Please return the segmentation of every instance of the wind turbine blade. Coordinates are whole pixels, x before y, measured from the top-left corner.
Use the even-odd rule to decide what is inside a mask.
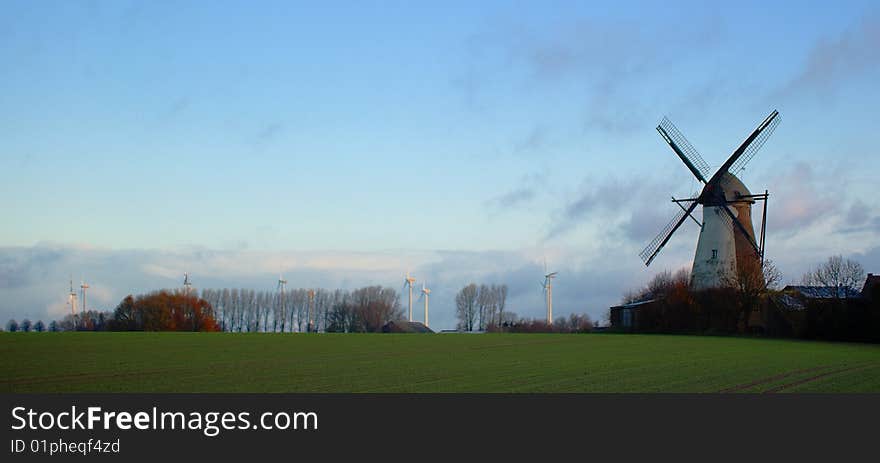
[[[706,179],[711,173],[709,166],[698,152],[688,141],[672,122],[665,116],[656,129],[693,174],[701,182],[706,183]]]
[[[746,151],[749,147],[761,134],[769,129],[770,133],[775,126],[774,122],[777,118],[778,112],[774,110],[747,138],[733,153],[723,165],[716,172],[709,181],[708,184],[713,185],[718,182],[723,175],[729,170]],[[757,149],[752,152],[752,157],[757,150]],[[760,144],[756,147],[760,148]],[[767,139],[764,136],[764,141]]]
[[[675,232],[681,225],[695,208],[699,204],[694,200],[687,209],[681,209],[665,227],[661,231],[639,254],[647,267],[649,265]]]

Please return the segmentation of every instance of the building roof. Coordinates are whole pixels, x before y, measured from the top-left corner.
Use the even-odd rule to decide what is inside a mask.
[[[871,297],[875,290],[880,284],[880,275],[876,275],[872,273],[868,273],[867,277],[863,286],[861,293],[862,297],[869,298]]]
[[[612,307],[610,308],[614,309],[628,309],[635,308],[652,303],[657,301],[657,299],[648,299],[650,300],[639,301]]]
[[[823,299],[846,298],[856,298],[860,297],[861,293],[852,288],[843,286],[802,286],[790,285],[783,288],[783,292],[790,293],[797,293],[803,297],[810,299]]]
[[[389,321],[382,327],[382,332],[387,333],[433,333],[435,332],[420,322],[396,321]]]

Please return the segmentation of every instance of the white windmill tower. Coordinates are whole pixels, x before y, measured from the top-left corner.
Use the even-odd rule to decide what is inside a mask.
[[[405,278],[404,286],[408,287],[409,295],[408,303],[409,315],[409,322],[413,322],[413,309],[412,311],[413,305],[413,285],[416,281],[415,277],[410,276],[408,271]]]
[[[552,289],[552,280],[557,276],[558,272],[551,272],[544,275],[545,279],[542,285],[544,289],[546,300],[546,307],[547,311],[546,315],[547,319],[547,324],[549,325],[553,323]],[[546,271],[546,265],[545,267],[545,273]]]
[[[697,197],[686,199],[672,199],[681,209],[639,255],[648,266],[688,216],[701,227],[691,275],[691,286],[696,289],[716,288],[729,285],[736,279],[737,269],[748,266],[759,269],[763,264],[766,227],[766,210],[768,193],[753,195],[736,176],[754,156],[774,130],[779,122],[778,112],[774,110],[746,139],[714,174],[710,175],[710,168],[700,155],[669,120],[664,118],[657,130],[696,178],[705,185]],[[751,216],[751,206],[758,200],[764,201],[764,208],[760,242],[756,241]],[[691,214],[698,204],[704,208],[702,224]]]
[[[422,296],[420,296],[424,298],[424,323],[425,327],[429,327],[429,297],[431,290],[427,288],[425,282],[423,282],[423,287],[421,290]]]

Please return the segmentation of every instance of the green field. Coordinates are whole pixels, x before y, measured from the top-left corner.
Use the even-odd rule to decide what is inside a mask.
[[[1,333],[0,338],[0,392],[506,392],[880,392],[880,345],[832,343],[740,338],[652,335],[446,334],[438,335],[334,334],[123,333]]]

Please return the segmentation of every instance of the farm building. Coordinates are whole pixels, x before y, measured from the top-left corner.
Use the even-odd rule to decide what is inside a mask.
[[[659,302],[655,298],[650,300],[642,301],[616,306],[610,308],[610,324],[612,329],[624,330],[629,331],[634,330],[638,325],[638,313],[639,309]]]
[[[786,307],[790,309],[803,309],[806,303],[813,301],[827,301],[843,299],[854,299],[862,297],[860,292],[848,287],[824,286],[804,286],[790,285],[783,288],[780,302]]]
[[[869,301],[873,301],[875,297],[880,297],[880,275],[869,273],[864,284],[861,292],[861,296]]]

